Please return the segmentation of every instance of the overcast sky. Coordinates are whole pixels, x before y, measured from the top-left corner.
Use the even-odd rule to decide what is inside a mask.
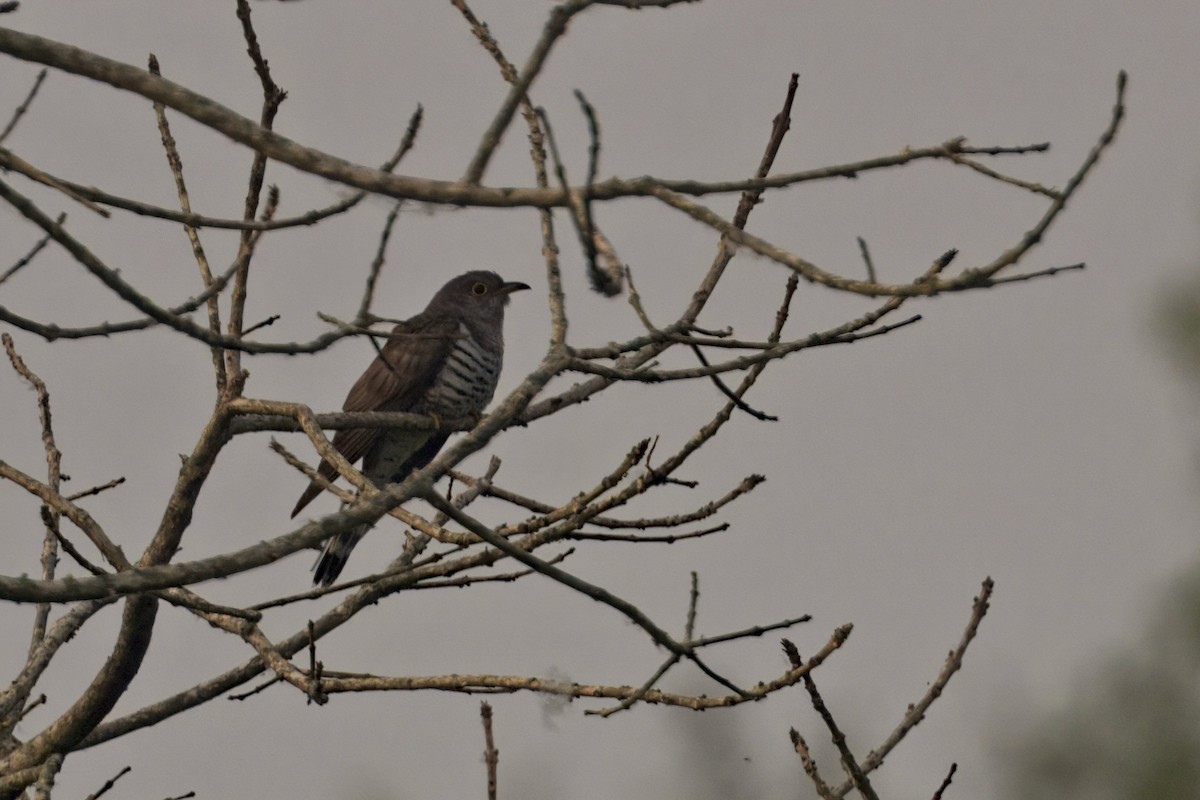
[[[740,418],[682,474],[701,487],[664,493],[648,510],[687,511],[759,472],[768,482],[720,516],[733,527],[721,536],[660,548],[584,547],[568,565],[676,629],[683,624],[690,570],[701,573],[700,632],[713,633],[809,612],[815,620],[790,635],[809,654],[841,623],[856,624],[850,642],[817,676],[857,751],[874,748],[938,672],[986,575],[996,579],[995,601],[960,676],[875,779],[884,797],[930,797],[952,760],[960,763],[951,797],[993,797],[997,741],[1068,698],[1094,663],[1136,638],[1168,581],[1196,558],[1196,407],[1151,332],[1155,299],[1200,262],[1200,7],[1193,1],[812,3],[710,0],[662,11],[595,8],[575,19],[532,92],[550,116],[574,176],[586,165],[586,131],[571,90],[585,92],[603,126],[602,175],[736,179],[754,171],[792,71],[801,74],[791,129],[775,167],[787,172],[966,137],[974,144],[1054,143],[1049,153],[999,164],[1022,178],[1061,187],[1108,123],[1119,69],[1129,71],[1128,118],[1117,143],[1023,268],[1087,262],[1087,269],[1036,282],[912,303],[921,324],[852,346],[806,351],[770,368],[749,399],[780,422]],[[341,695],[320,709],[278,686],[246,703],[219,702],[68,760],[59,789],[83,797],[127,763],[124,796],[263,797],[483,795],[478,699],[463,696]],[[256,28],[278,83],[290,93],[275,128],[290,138],[365,165],[384,161],[419,102],[426,122],[402,173],[457,179],[505,91],[495,68],[450,4],[308,2],[254,4]],[[807,796],[786,729],[825,739],[804,693],[797,688],[747,708],[703,714],[645,706],[603,721],[530,695],[494,698],[503,797]],[[80,489],[124,474],[129,483],[86,506],[129,553],[141,552],[162,512],[161,504],[212,403],[210,357],[202,346],[169,332],[49,345],[15,330],[18,349],[49,384],[64,467]],[[512,585],[398,595],[323,642],[326,668],[387,674],[514,672],[624,685],[643,682],[662,655],[612,611],[537,576]],[[882,278],[904,283],[953,246],[963,267],[989,262],[1041,216],[1043,200],[947,164],[931,164],[773,194],[754,214],[749,229],[838,274],[862,275],[855,236],[867,237]],[[140,66],[155,52],[166,76],[255,118],[260,97],[231,4],[28,0],[3,23]],[[416,313],[449,275],[480,266],[535,285],[510,306],[502,394],[539,361],[549,333],[537,217],[531,210],[412,211],[399,220],[375,310],[399,318]],[[594,483],[639,438],[658,434],[673,449],[724,402],[708,383],[629,387],[494,442],[503,485],[558,501]],[[53,71],[8,148],[47,172],[163,205],[177,202],[146,100]],[[306,339],[323,330],[315,311],[352,317],[389,203],[374,199],[346,218],[265,238],[254,264],[248,319],[281,314],[268,339]],[[231,445],[203,495],[181,557],[212,555],[283,533],[302,480],[267,450],[265,434]],[[677,314],[712,257],[715,235],[648,199],[600,207],[597,218],[633,271],[652,317]],[[9,177],[125,276],[166,305],[197,291],[196,267],[179,228],[118,212],[108,221],[13,174]],[[244,661],[248,648],[176,609],[164,609],[147,662],[120,714]],[[0,304],[23,315],[70,325],[135,317],[53,246],[0,291]],[[248,394],[334,410],[373,354],[356,339],[314,358],[252,357]],[[174,123],[196,211],[239,216],[249,153],[177,115]],[[778,264],[741,255],[700,323],[760,339],[768,331],[787,274]],[[559,216],[574,344],[599,344],[640,330],[627,304],[588,293],[572,231]],[[51,700],[17,731],[31,736],[81,690],[108,650],[115,613],[74,641],[47,679]],[[32,395],[14,374],[0,372],[0,458],[34,474],[44,469]],[[25,494],[0,485],[4,574],[36,573],[41,523]],[[550,3],[479,1],[472,6],[518,65],[539,34]],[[306,588],[308,553],[252,577],[198,588],[212,600],[244,604]],[[784,671],[777,636],[714,650],[712,663],[747,684]],[[869,307],[803,284],[794,305],[792,334],[823,330]],[[273,164],[288,215],[332,202],[344,189]],[[24,653],[31,608],[0,607],[0,674],[14,674]],[[528,146],[515,125],[485,178],[493,185],[529,185]],[[391,522],[359,546],[345,576],[358,577],[397,553],[401,529]],[[38,239],[13,210],[0,208],[0,271]],[[24,96],[38,69],[5,57],[0,63],[0,118]],[[266,633],[284,636],[332,600],[281,612]],[[212,263],[229,263],[236,237],[206,232]],[[667,686],[712,694],[718,688],[683,670]],[[731,215],[736,196],[704,200]],[[515,513],[490,505],[490,523]]]

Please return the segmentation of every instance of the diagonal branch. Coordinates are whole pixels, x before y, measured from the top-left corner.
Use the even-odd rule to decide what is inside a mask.
[[[917,703],[909,706],[902,720],[882,744],[866,756],[862,762],[862,767],[867,773],[881,766],[886,757],[921,720],[934,701],[941,695],[952,676],[961,668],[965,652],[977,633],[980,625],[989,608],[994,583],[990,577],[983,581],[979,595],[974,599],[971,616],[958,645],[948,656],[941,672]],[[834,790],[835,797],[844,797],[853,787],[848,780]]]
[[[673,653],[689,659],[709,677],[738,694],[746,694],[743,690],[713,671],[700,660],[691,646],[677,642],[634,605],[601,587],[583,580],[536,557],[523,548],[509,541],[478,521],[443,500],[429,484],[420,488],[422,498],[492,546],[546,576],[592,599],[614,608],[647,632],[656,643]]]

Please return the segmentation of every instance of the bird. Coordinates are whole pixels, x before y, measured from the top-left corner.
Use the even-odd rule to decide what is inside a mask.
[[[371,364],[350,389],[342,408],[346,412],[374,411],[419,413],[432,416],[436,420],[480,416],[494,395],[502,365],[504,310],[514,292],[531,289],[526,283],[506,281],[493,271],[475,270],[453,277],[438,291],[422,312],[397,324]],[[410,473],[429,464],[451,435],[440,430],[418,430],[357,428],[337,430],[331,444],[351,465],[362,459],[362,472],[377,487],[404,480]],[[362,524],[329,539],[313,568],[315,586],[329,586],[342,571],[353,548],[371,526]],[[294,518],[324,490],[314,479],[301,495],[290,517]],[[317,473],[327,481],[336,478],[336,467],[323,459]]]

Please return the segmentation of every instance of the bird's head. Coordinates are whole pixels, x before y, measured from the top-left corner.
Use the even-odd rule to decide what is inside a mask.
[[[430,302],[428,310],[442,310],[479,318],[502,318],[504,306],[509,302],[509,297],[513,292],[531,289],[527,284],[519,282],[507,282],[495,272],[478,270],[467,272],[452,279],[441,288]]]

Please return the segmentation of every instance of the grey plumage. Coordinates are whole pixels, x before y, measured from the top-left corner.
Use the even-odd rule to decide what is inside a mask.
[[[501,369],[504,347],[502,331],[504,309],[512,292],[531,288],[524,283],[506,282],[493,271],[471,271],[445,283],[422,313],[396,325],[378,356],[351,388],[342,409],[346,411],[399,411],[428,414],[447,419],[481,414],[493,396]],[[336,432],[331,444],[352,464],[362,459],[362,473],[377,486],[399,481],[431,461],[449,437],[445,432],[390,429],[345,429]],[[353,548],[371,526],[362,525],[331,538],[314,567],[314,583],[323,586],[335,581]],[[322,491],[315,480],[304,491],[291,514],[293,518]],[[337,475],[333,465],[323,460],[318,472],[329,481]]]

